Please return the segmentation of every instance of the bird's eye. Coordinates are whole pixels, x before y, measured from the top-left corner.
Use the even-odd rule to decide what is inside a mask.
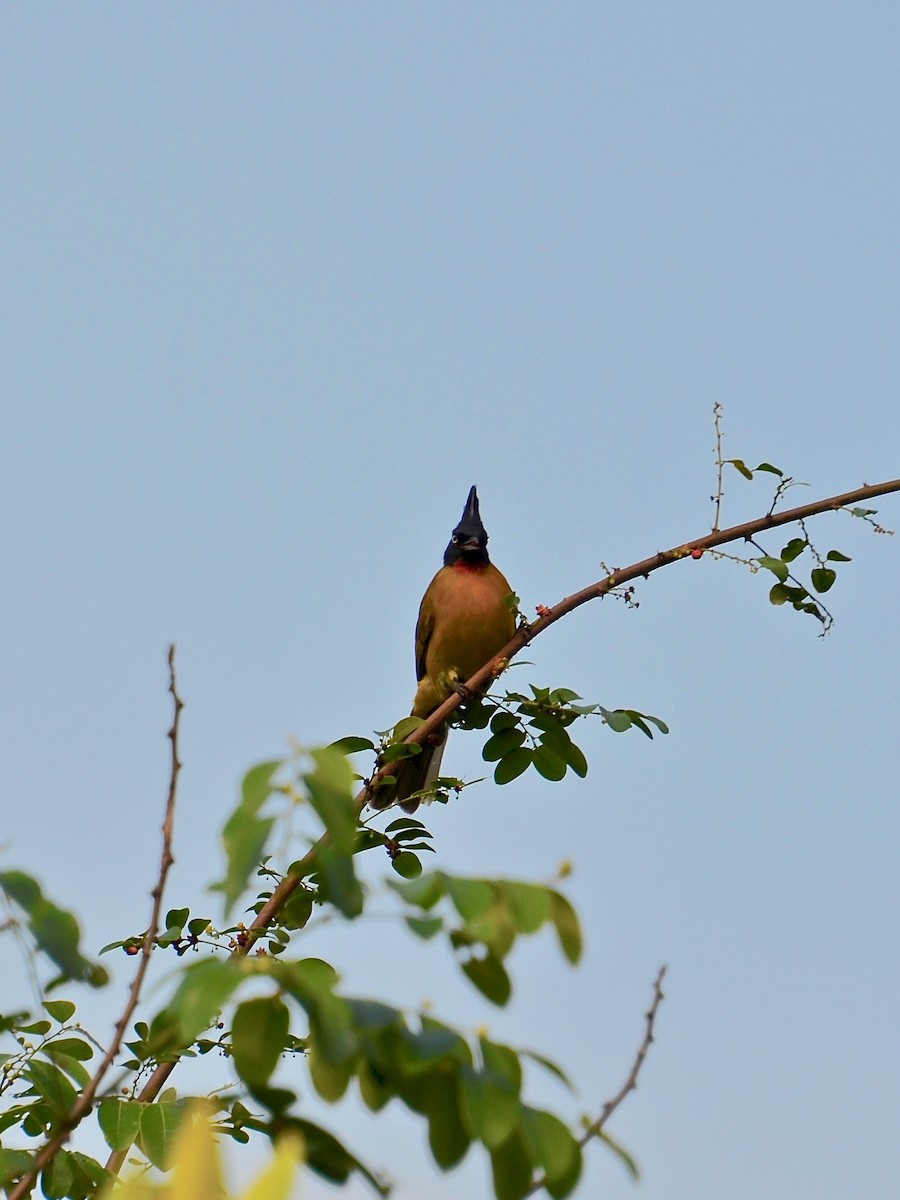
[[[452,534],[451,542],[454,544],[458,544],[460,541],[460,535],[456,533]]]

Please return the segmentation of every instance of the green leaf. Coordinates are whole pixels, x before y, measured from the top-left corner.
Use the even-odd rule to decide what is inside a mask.
[[[396,880],[387,880],[388,884],[408,903],[427,911],[434,907],[445,894],[447,879],[441,872],[433,872],[407,883],[402,883]]]
[[[443,919],[440,917],[423,918],[406,916],[406,924],[413,933],[424,940],[429,940],[443,929]]]
[[[558,781],[564,778],[567,768],[567,761],[542,739],[541,743],[535,749],[533,755],[533,761],[535,768],[541,776],[550,781]]]
[[[787,565],[782,559],[769,556],[761,556],[757,560],[760,566],[774,573],[780,582],[783,583],[787,580],[789,574]]]
[[[116,1151],[127,1149],[136,1139],[140,1126],[144,1105],[138,1101],[111,1097],[101,1101],[98,1110],[98,1121],[104,1137],[110,1149]]]
[[[638,1181],[640,1177],[639,1168],[633,1156],[607,1134],[602,1128],[598,1133],[597,1137],[612,1150],[624,1165],[634,1181]]]
[[[630,717],[625,710],[619,709],[611,711],[599,705],[599,710],[605,723],[615,732],[624,732],[631,728],[632,722]]]
[[[582,951],[582,939],[578,917],[570,903],[558,892],[552,890],[552,917],[563,952],[570,963],[575,964],[579,961]]]
[[[58,1055],[71,1058],[81,1062],[87,1061],[93,1056],[94,1048],[82,1038],[74,1037],[68,1038],[57,1038],[45,1045],[44,1052],[48,1054]]]
[[[410,879],[419,877],[422,872],[422,865],[420,860],[415,854],[405,850],[391,859],[391,866],[394,871],[403,878]]]
[[[533,756],[531,749],[523,746],[513,750],[500,761],[495,769],[493,779],[499,786],[510,782],[522,774],[531,764]]]
[[[476,1137],[490,1150],[498,1147],[510,1137],[519,1120],[520,1106],[517,1092],[504,1077],[464,1067],[460,1075],[462,1106],[462,1114],[471,1134]]]
[[[63,1024],[69,1020],[76,1011],[76,1005],[70,1001],[64,1000],[43,1001],[43,1007],[50,1015],[55,1020],[60,1024]]]
[[[748,480],[752,480],[753,473],[742,460],[738,459],[723,460],[734,466],[739,472],[743,476]]]
[[[160,1169],[166,1169],[171,1153],[173,1144],[183,1113],[183,1105],[179,1102],[164,1102],[160,1101],[142,1106],[138,1144],[149,1161]]]
[[[352,736],[346,736],[331,743],[327,749],[336,751],[344,755],[350,755],[361,752],[368,751],[374,751],[375,747],[374,743],[368,738],[350,735]]]
[[[190,914],[189,908],[175,909],[169,911],[165,918],[165,929],[175,929],[180,933],[188,919]]]
[[[314,1044],[309,1050],[307,1059],[312,1082],[319,1096],[330,1103],[336,1102],[343,1097],[355,1072],[355,1064],[351,1058],[339,1063],[328,1062]]]
[[[522,1057],[526,1057],[535,1062],[557,1078],[570,1092],[574,1093],[575,1088],[568,1076],[559,1065],[545,1056],[530,1050],[522,1050],[519,1052]]]
[[[318,875],[320,880],[319,900],[331,902],[347,919],[352,919],[360,915],[364,906],[364,896],[361,885],[355,875],[352,853],[345,852],[332,843],[319,843],[315,855]]]
[[[433,1157],[442,1170],[449,1170],[462,1159],[469,1147],[471,1140],[462,1117],[458,1071],[435,1071],[426,1083],[424,1105],[429,1125],[429,1144]]]
[[[523,1106],[523,1126],[534,1155],[546,1178],[549,1192],[555,1197],[567,1196],[574,1188],[580,1175],[582,1160],[581,1148],[573,1134],[561,1120],[549,1112]],[[555,1185],[563,1183],[565,1190],[554,1190]]]
[[[522,1068],[519,1056],[512,1048],[492,1041],[482,1035],[479,1039],[479,1045],[484,1068],[488,1075],[503,1079],[517,1097],[520,1093],[522,1082]]]
[[[792,594],[795,590],[781,583],[777,583],[770,589],[769,598],[771,605],[780,606],[790,600]]]
[[[836,550],[830,550],[826,556],[826,561],[847,562],[852,561],[851,558]]]
[[[812,570],[811,575],[812,584],[816,591],[820,593],[825,593],[831,588],[836,580],[836,572],[830,568],[824,567],[820,567]]]
[[[535,933],[552,915],[552,893],[544,886],[514,881],[503,881],[500,885],[507,899],[518,930],[526,934]]]
[[[237,1072],[251,1090],[267,1084],[284,1050],[290,1024],[290,1016],[286,1005],[276,996],[256,998],[242,1002],[235,1011],[231,1032],[232,1054]]]
[[[385,748],[381,754],[380,761],[382,765],[397,761],[413,758],[419,755],[423,752],[422,746],[417,743],[410,743],[398,742],[390,745]]]
[[[511,984],[501,960],[489,951],[483,958],[472,957],[461,965],[463,972],[483,995],[493,1003],[501,1007],[507,1003],[511,994]]]
[[[269,760],[258,764],[248,770],[242,781],[240,807],[246,815],[252,815],[256,813],[274,789],[273,777],[283,764],[283,760]]]
[[[424,724],[424,718],[411,715],[397,722],[392,731],[392,741],[399,742]]]
[[[578,746],[571,742],[562,752],[569,766],[573,772],[581,778],[585,777],[588,771],[588,763],[584,754]]]
[[[485,744],[482,750],[482,758],[488,762],[497,762],[521,746],[525,740],[526,734],[517,726],[503,729],[490,738]]]
[[[60,1121],[69,1114],[77,1099],[77,1092],[64,1073],[56,1066],[33,1056],[23,1069],[24,1075],[28,1078],[37,1092],[47,1104],[52,1114],[54,1122]]]
[[[152,1050],[156,1055],[177,1051],[191,1045],[197,1036],[213,1024],[216,1016],[239,984],[242,974],[238,963],[229,959],[208,958],[191,964],[183,972],[180,985],[165,1009],[154,1018],[150,1035]]]
[[[482,913],[493,903],[495,894],[490,884],[483,880],[446,876],[447,890],[456,909],[462,919],[468,921]]]
[[[877,510],[872,510],[861,507],[855,507],[849,510],[849,511],[852,516],[859,518],[864,518],[875,515],[877,514]]]
[[[493,1185],[497,1200],[520,1200],[528,1194],[532,1177],[534,1162],[530,1148],[521,1130],[517,1129],[510,1138],[500,1146],[490,1151]]]
[[[28,1172],[31,1167],[33,1155],[23,1150],[0,1148],[0,1186],[4,1186]]]
[[[328,832],[337,848],[347,854],[352,852],[357,823],[357,813],[353,793],[354,776],[346,758],[338,752],[327,748],[312,751],[311,756],[316,768],[304,776],[311,804]]]
[[[793,561],[802,554],[808,544],[806,539],[796,537],[791,539],[781,552],[781,558],[784,562],[789,563]]]
[[[285,1123],[285,1129],[296,1129],[303,1137],[308,1166],[326,1179],[339,1184],[346,1182],[353,1170],[362,1175],[380,1196],[387,1196],[390,1190],[383,1182],[374,1175],[330,1133],[311,1122],[300,1118],[290,1118]]]
[[[70,1153],[64,1150],[59,1150],[41,1171],[41,1189],[46,1200],[62,1200],[69,1195],[74,1179],[74,1168]]]
[[[93,987],[103,987],[108,980],[108,974],[104,968],[86,959],[79,951],[80,930],[75,917],[67,911],[60,908],[43,896],[39,884],[31,877],[21,871],[0,872],[0,888],[27,914],[29,927],[40,951],[47,955],[61,973],[58,982],[69,980],[84,982]]]
[[[757,471],[762,471],[774,474],[780,477],[783,476],[783,471],[780,469],[766,462],[765,462],[758,465],[755,469]]]
[[[263,859],[268,838],[274,823],[274,818],[259,818],[240,807],[231,816],[223,829],[222,838],[227,863],[225,879],[210,886],[210,891],[220,891],[224,893],[224,911],[227,916],[246,889],[247,881]]]

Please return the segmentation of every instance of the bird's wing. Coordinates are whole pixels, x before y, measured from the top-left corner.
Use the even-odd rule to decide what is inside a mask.
[[[426,658],[428,646],[432,637],[435,623],[433,606],[430,600],[430,587],[426,592],[421,605],[416,630],[416,677],[419,682],[426,676]]]

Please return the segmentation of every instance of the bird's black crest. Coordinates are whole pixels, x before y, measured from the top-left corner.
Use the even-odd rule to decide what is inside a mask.
[[[461,560],[473,565],[489,563],[487,548],[488,535],[481,521],[476,486],[473,484],[469,492],[465,508],[461,518],[453,533],[444,555],[444,564],[450,566]]]

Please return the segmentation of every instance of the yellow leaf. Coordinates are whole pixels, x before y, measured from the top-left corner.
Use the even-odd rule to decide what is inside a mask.
[[[173,1153],[171,1181],[166,1191],[166,1200],[216,1200],[224,1195],[224,1191],[218,1149],[210,1127],[208,1113],[199,1105],[183,1123],[178,1135]]]
[[[242,1195],[239,1200],[288,1200],[295,1173],[304,1157],[302,1140],[297,1134],[283,1136],[278,1142],[272,1161]]]

